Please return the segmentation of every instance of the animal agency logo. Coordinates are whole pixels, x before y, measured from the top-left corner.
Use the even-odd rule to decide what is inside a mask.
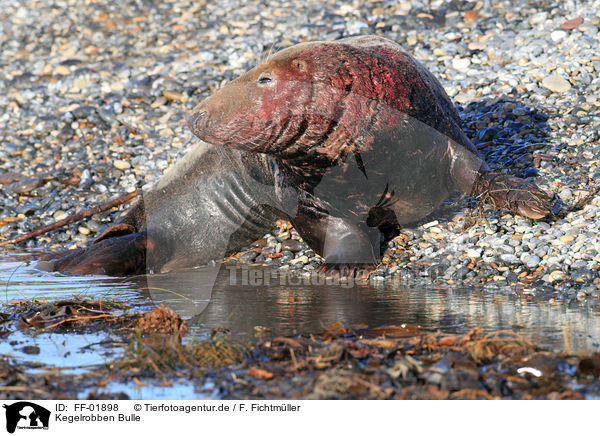
[[[9,433],[14,433],[16,429],[48,429],[49,421],[51,412],[43,407],[31,402],[22,401],[7,405],[2,405],[6,410],[6,428]]]

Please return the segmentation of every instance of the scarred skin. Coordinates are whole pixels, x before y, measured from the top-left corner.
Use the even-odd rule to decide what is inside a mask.
[[[453,192],[473,193],[513,212],[535,219],[548,215],[550,197],[528,181],[490,171],[462,130],[455,108],[437,80],[420,64],[393,42],[373,35],[328,42],[303,43],[287,49],[222,88],[195,108],[189,124],[193,133],[208,144],[201,157],[188,157],[129,211],[122,223],[106,233],[92,247],[50,261],[48,269],[77,274],[100,274],[121,275],[152,271],[157,272],[196,266],[240,248],[265,233],[277,217],[288,218],[309,246],[324,257],[327,265],[350,271],[378,263],[387,241],[398,233],[399,226],[420,220],[435,210]]]

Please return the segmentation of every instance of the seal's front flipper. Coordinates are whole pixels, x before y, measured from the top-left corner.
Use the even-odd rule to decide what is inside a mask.
[[[322,255],[325,259],[325,263],[318,268],[318,272],[331,276],[350,277],[361,277],[365,278],[373,271],[380,260],[379,255],[379,244],[375,242],[379,239],[379,231],[375,228],[371,228],[369,233],[362,231],[356,226],[337,218],[330,217],[330,222],[328,228]],[[373,235],[369,235],[372,231]]]
[[[350,265],[371,265],[379,263],[379,243],[380,237],[378,228],[365,228],[335,217],[329,217],[322,255],[325,259],[325,264]]]
[[[120,276],[141,274],[146,272],[146,260],[149,244],[145,233],[135,233],[122,236],[109,238],[100,240],[88,247],[50,255],[43,258],[38,264],[38,268],[48,271],[52,271],[76,275],[99,275]]]
[[[505,174],[493,172],[481,172],[475,181],[473,188],[473,194],[499,208],[507,209],[514,213],[533,219],[541,219],[551,214],[552,208],[551,207],[552,197],[548,194],[529,181]]]
[[[355,276],[364,270],[370,271],[380,260],[380,233],[378,229],[356,224],[342,218],[316,214],[308,218],[310,214],[302,214],[291,220],[295,228],[309,246],[325,259],[325,263],[319,268],[319,272],[337,273],[343,276]]]

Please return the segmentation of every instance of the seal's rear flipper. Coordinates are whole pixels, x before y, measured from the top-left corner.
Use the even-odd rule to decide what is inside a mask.
[[[133,225],[123,223],[119,223],[114,225],[110,227],[101,234],[95,239],[94,238],[93,245],[101,241],[109,238],[113,238],[122,236],[136,233],[136,229]]]
[[[52,271],[76,275],[99,275],[120,276],[141,274],[146,272],[146,252],[148,245],[148,240],[145,233],[135,233],[122,236],[109,238],[95,241],[93,245],[83,248],[50,255],[43,258],[38,264],[38,268],[48,271]]]
[[[514,213],[533,219],[540,219],[552,214],[552,197],[548,194],[540,189],[533,183],[526,180],[505,174],[493,172],[481,172],[475,181],[473,188],[472,193],[481,199],[490,203],[499,208],[507,209]]]

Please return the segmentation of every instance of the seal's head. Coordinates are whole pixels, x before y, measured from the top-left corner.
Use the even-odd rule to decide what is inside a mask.
[[[297,45],[281,51],[262,64],[228,84],[196,107],[190,119],[190,126],[193,133],[206,142],[246,150],[271,154],[292,161],[335,161],[352,151],[352,141],[360,137],[366,127],[375,125],[373,118],[380,114],[383,100],[401,108],[407,98],[396,93],[398,87],[388,86],[394,78],[395,65],[391,65],[398,54],[391,50],[360,47],[355,44],[336,42],[312,42]]]

